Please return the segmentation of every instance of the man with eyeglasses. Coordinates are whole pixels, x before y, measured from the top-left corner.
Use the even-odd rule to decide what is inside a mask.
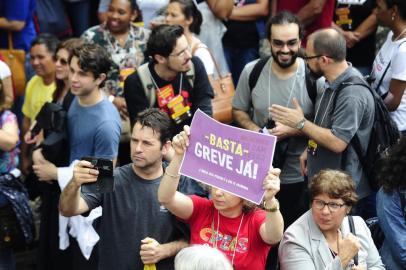
[[[282,169],[281,177],[281,189],[277,196],[283,213],[286,228],[302,214],[307,210],[308,204],[305,194],[306,186],[304,179],[300,172],[299,157],[306,147],[307,140],[298,129],[289,127],[271,119],[269,113],[270,106],[277,104],[293,108],[292,97],[297,98],[303,106],[306,117],[312,120],[313,110],[313,105],[307,89],[305,76],[306,72],[304,59],[298,57],[303,32],[303,28],[296,16],[287,12],[282,12],[271,18],[267,27],[271,48],[272,57],[267,60],[262,58],[260,61],[266,61],[252,89],[250,87],[255,67],[259,61],[252,62],[246,65],[240,78],[233,101],[233,116],[236,123],[243,128],[257,132],[269,133],[278,137],[278,142],[273,165]],[[281,156],[280,162],[275,162],[275,156]]]
[[[175,133],[180,132],[185,124],[189,124],[195,111],[199,108],[211,117],[212,113],[211,99],[213,96],[213,91],[210,85],[203,63],[197,58],[191,56],[191,50],[186,38],[183,33],[183,28],[178,25],[160,25],[153,29],[147,43],[147,53],[150,57],[150,62],[139,67],[137,71],[132,74],[125,80],[124,89],[124,95],[127,105],[131,123],[133,123],[137,114],[147,108],[152,107],[156,107],[167,113],[176,124]]]
[[[349,173],[356,183],[358,195],[360,199],[357,205],[356,213],[365,218],[374,214],[374,208],[375,200],[368,183],[358,156],[350,142],[354,136],[358,137],[364,156],[367,148],[374,119],[374,99],[366,87],[349,83],[354,77],[362,78],[361,74],[346,61],[346,41],[340,33],[333,29],[320,30],[309,36],[306,48],[306,57],[307,63],[314,76],[318,77],[325,76],[325,86],[316,103],[314,121],[309,121],[302,111],[300,101],[295,100],[293,109],[274,104],[270,110],[273,119],[293,128],[302,122],[300,130],[309,138],[307,150],[300,156],[302,174],[307,174],[309,179],[321,170],[326,168],[344,170]]]

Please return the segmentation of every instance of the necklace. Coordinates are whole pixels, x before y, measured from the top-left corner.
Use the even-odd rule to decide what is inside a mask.
[[[289,107],[289,105],[291,101],[294,90],[295,85],[298,73],[300,66],[298,66],[295,72],[293,81],[290,89],[289,96],[285,105],[285,107]],[[268,77],[268,108],[271,107],[271,73],[273,72],[272,69],[272,60],[270,63],[270,73]]]
[[[218,209],[217,212],[217,229],[218,230],[214,231],[214,216],[211,225],[212,233],[214,236],[214,241],[213,248],[216,248],[217,250],[217,238],[219,234],[220,215]],[[231,264],[234,266],[234,260],[236,252],[236,248],[238,243],[238,238],[241,227],[244,217],[244,213],[242,213],[242,214],[237,232],[235,240],[235,244],[233,253],[232,258]]]
[[[403,35],[405,32],[406,34],[406,28],[404,29],[403,30],[403,31],[395,38],[393,42],[395,42],[400,39]]]

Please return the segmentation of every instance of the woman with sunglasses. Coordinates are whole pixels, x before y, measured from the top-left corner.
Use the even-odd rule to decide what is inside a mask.
[[[350,176],[343,172],[335,170],[323,170],[314,176],[309,185],[309,190],[311,202],[311,209],[304,214],[287,229],[279,248],[279,257],[281,270],[303,269],[310,270],[332,269],[359,270],[385,269],[374,243],[369,230],[362,218],[356,216],[352,217],[355,230],[351,232],[348,214],[357,201],[354,182]]]

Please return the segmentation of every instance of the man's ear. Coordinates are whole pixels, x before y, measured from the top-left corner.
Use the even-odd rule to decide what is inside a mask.
[[[154,59],[155,59],[157,63],[162,64],[166,63],[167,60],[166,57],[165,57],[161,55],[157,54],[155,56],[154,54]]]
[[[167,141],[167,142],[163,144],[162,149],[163,155],[165,155],[169,153],[172,149],[172,145],[170,140]]]
[[[101,73],[96,80],[96,83],[99,87],[101,83],[106,79],[107,75],[105,73]]]

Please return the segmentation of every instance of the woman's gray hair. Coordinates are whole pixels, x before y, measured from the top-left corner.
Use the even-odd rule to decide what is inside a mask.
[[[204,245],[194,245],[183,249],[176,255],[175,260],[175,270],[233,270],[232,265],[222,252],[217,249]]]

